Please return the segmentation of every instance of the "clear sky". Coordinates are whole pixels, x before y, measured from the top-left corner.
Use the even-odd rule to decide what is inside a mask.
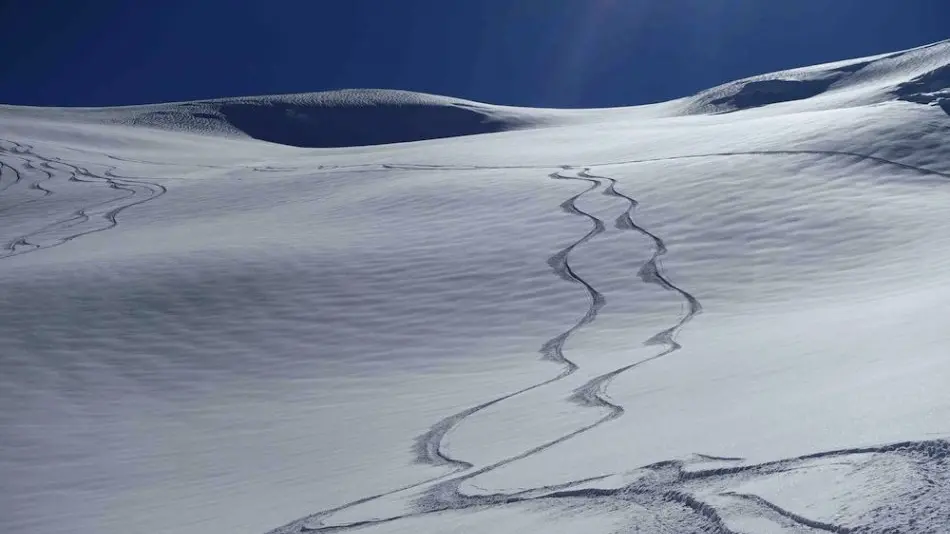
[[[0,0],[0,51],[0,103],[35,105],[112,105],[361,87],[407,89],[503,104],[554,107],[595,107],[638,104],[670,99],[740,77],[780,69],[897,50],[950,38],[950,0],[254,0]]]

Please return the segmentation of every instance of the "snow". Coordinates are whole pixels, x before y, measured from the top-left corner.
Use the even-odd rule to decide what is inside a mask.
[[[605,110],[531,110],[402,92],[363,90],[98,109],[0,108],[0,366],[0,478],[3,482],[0,530],[13,533],[402,532],[945,532],[950,522],[948,308],[950,136],[950,41],[917,49],[749,78],[669,103]]]

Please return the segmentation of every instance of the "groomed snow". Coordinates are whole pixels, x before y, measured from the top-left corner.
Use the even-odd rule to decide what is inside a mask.
[[[402,92],[350,91],[99,109],[0,108],[0,481],[0,530],[14,534],[383,532],[944,533],[950,529],[950,359],[950,288],[950,41],[912,50],[749,78],[668,103],[608,110],[531,110]]]

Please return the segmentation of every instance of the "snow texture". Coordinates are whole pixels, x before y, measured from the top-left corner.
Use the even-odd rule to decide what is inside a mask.
[[[748,78],[669,103],[588,111],[519,109],[406,92],[361,90],[96,109],[0,107],[0,480],[0,530],[13,534],[242,533],[356,532],[950,533],[950,361],[947,356],[950,255],[950,41],[917,49]]]

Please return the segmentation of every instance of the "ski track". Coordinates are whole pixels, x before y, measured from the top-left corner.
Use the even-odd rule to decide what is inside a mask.
[[[21,181],[21,173],[15,168],[0,161],[0,194]],[[6,176],[9,176],[12,175],[12,181]]]
[[[615,228],[622,230],[633,230],[645,236],[653,242],[654,248],[652,255],[640,268],[638,275],[645,283],[654,284],[679,295],[686,302],[686,311],[676,324],[656,334],[646,341],[646,345],[665,345],[666,349],[651,357],[624,366],[594,378],[575,392],[575,397],[585,404],[608,406],[614,410],[614,417],[619,417],[623,412],[623,408],[606,400],[606,388],[613,379],[626,371],[643,364],[666,356],[680,349],[681,345],[675,339],[677,333],[696,315],[702,312],[702,306],[694,296],[672,283],[662,272],[660,258],[668,252],[667,247],[662,239],[639,225],[634,220],[632,214],[639,204],[637,200],[616,190],[617,181],[611,177],[593,175],[589,173],[590,168],[586,168],[578,174],[586,178],[597,179],[610,182],[604,192],[605,195],[625,200],[628,204],[627,209],[615,220]]]
[[[773,512],[800,525],[821,531],[830,532],[836,534],[850,534],[852,529],[847,528],[809,519],[805,517],[786,510],[756,495],[731,492],[726,492],[722,495],[731,496],[749,502]]]
[[[558,363],[562,366],[562,370],[557,376],[475,406],[441,420],[416,440],[416,454],[418,462],[433,465],[449,465],[460,471],[474,467],[471,463],[451,458],[442,451],[441,446],[447,434],[466,418],[488,407],[563,379],[576,371],[579,366],[563,355],[563,345],[574,333],[592,322],[605,303],[603,295],[582,278],[576,274],[569,264],[568,257],[573,250],[605,231],[604,222],[575,206],[578,199],[599,187],[601,183],[595,179],[566,177],[554,172],[548,176],[553,179],[575,179],[590,182],[590,187],[561,203],[561,208],[570,214],[587,218],[593,227],[585,235],[549,258],[548,263],[557,275],[566,280],[583,285],[591,302],[585,315],[571,328],[548,341],[543,345],[540,351],[545,359]]]
[[[115,175],[115,167],[110,167],[100,176],[83,167],[55,158],[46,157],[36,153],[31,146],[4,139],[0,141],[13,147],[0,145],[0,155],[7,155],[22,162],[24,166],[41,172],[46,176],[30,184],[27,188],[42,192],[43,196],[25,200],[2,209],[0,213],[38,201],[55,193],[42,184],[68,173],[67,181],[103,185],[123,193],[110,199],[83,206],[64,219],[60,219],[12,239],[0,248],[0,260],[24,254],[57,247],[81,237],[109,230],[118,226],[117,216],[126,209],[152,200],[168,192],[164,186],[141,179]],[[117,205],[101,214],[104,225],[68,234],[44,245],[32,243],[30,239],[52,231],[64,231],[87,223],[91,220],[90,211],[113,204]],[[0,190],[0,194],[20,182],[21,174],[12,166],[0,160],[0,169],[10,169],[16,176],[16,180]]]
[[[452,472],[414,484],[345,504],[341,506],[312,515],[284,526],[282,531],[308,531],[339,528],[335,526],[321,527],[322,520],[329,515],[374,500],[433,483],[474,467],[470,462],[449,457],[442,449],[442,444],[449,433],[468,417],[487,408],[526,393],[557,382],[572,374],[580,367],[564,355],[563,348],[568,339],[581,329],[593,322],[606,302],[604,296],[588,282],[574,271],[568,260],[572,252],[606,230],[604,222],[577,207],[576,203],[581,197],[598,189],[602,184],[599,179],[576,176],[566,176],[556,172],[547,175],[552,179],[588,182],[590,186],[561,203],[560,208],[568,214],[585,218],[590,222],[591,228],[586,234],[550,257],[547,263],[560,278],[584,287],[589,303],[586,313],[573,326],[544,343],[540,350],[542,358],[559,364],[563,370],[554,377],[469,408],[445,418],[436,423],[424,434],[416,438],[413,449],[418,462],[435,466],[448,466],[453,468]],[[569,438],[565,436],[542,446],[435,486],[421,499],[434,501],[423,506],[434,508],[459,508],[457,501],[463,497],[457,487],[466,480],[541,451]],[[581,430],[586,431],[607,420],[603,419]],[[568,436],[578,435],[580,430]],[[562,166],[566,171],[570,166]]]
[[[448,511],[570,497],[617,497],[633,494],[649,494],[668,504],[674,503],[692,510],[705,525],[702,530],[732,534],[714,507],[699,500],[688,492],[664,484],[658,487],[626,487],[615,490],[603,489],[566,490],[562,489],[605,478],[609,475],[509,494],[467,495],[460,492],[460,485],[465,481],[538,453],[593,429],[622,415],[625,408],[610,402],[605,390],[613,378],[644,363],[666,356],[680,349],[675,336],[693,317],[702,312],[702,305],[693,295],[673,283],[662,271],[661,258],[669,251],[662,239],[635,222],[633,213],[639,204],[636,199],[617,190],[615,178],[591,174],[591,168],[710,157],[798,155],[840,156],[904,168],[921,174],[950,178],[950,174],[863,154],[834,151],[789,150],[769,151],[723,152],[605,162],[587,165],[573,177],[552,173],[549,178],[591,181],[591,186],[561,204],[561,208],[569,213],[589,217],[595,228],[583,238],[549,258],[549,263],[558,275],[566,280],[582,284],[587,290],[592,302],[586,316],[572,328],[547,342],[542,349],[542,355],[566,365],[565,370],[556,377],[465,410],[440,421],[415,441],[416,461],[433,465],[453,466],[455,471],[446,475],[356,501],[297,520],[273,530],[270,534],[284,534],[292,532],[337,532]],[[577,208],[575,201],[599,187],[608,182],[602,194],[626,200],[628,207],[615,221],[616,229],[636,231],[654,242],[653,254],[641,267],[638,274],[643,282],[656,285],[679,295],[684,302],[685,311],[674,325],[652,336],[646,343],[665,346],[664,350],[653,356],[613,370],[591,380],[576,390],[570,399],[583,405],[606,408],[609,413],[591,424],[584,426],[554,440],[495,463],[447,480],[452,475],[474,468],[471,463],[449,457],[441,451],[442,440],[466,418],[488,407],[557,381],[574,372],[578,367],[563,355],[563,345],[572,333],[593,321],[606,300],[593,286],[574,272],[567,261],[570,251],[604,231],[603,222]],[[323,521],[334,513],[381,498],[433,483],[414,503],[414,510],[402,515],[334,525],[324,525]],[[473,170],[548,169],[553,166],[527,165],[501,166],[400,164],[361,164],[350,166],[321,166],[320,170],[386,169],[403,170]],[[705,477],[727,477],[767,468],[772,464],[751,465],[707,471],[691,472],[683,470],[681,462],[671,461],[677,468],[674,486]],[[900,447],[937,443],[939,447],[948,442],[913,442],[882,447],[821,453],[775,463],[782,466],[832,455],[857,454],[864,452],[890,452]],[[764,507],[804,526],[846,533],[852,530],[810,520],[770,504]],[[710,455],[695,454],[700,461],[717,460],[741,462],[742,458],[722,458]],[[569,170],[575,166],[561,164],[560,169]]]
[[[902,442],[875,447],[853,448],[822,452],[758,464],[696,471],[687,470],[689,463],[684,461],[668,461],[642,467],[638,469],[643,475],[636,482],[617,488],[569,488],[610,476],[595,477],[556,486],[543,487],[514,494],[464,495],[450,506],[418,510],[397,516],[359,521],[340,525],[312,527],[298,521],[271,532],[277,533],[296,532],[341,532],[418,517],[462,510],[473,510],[531,502],[554,502],[573,499],[610,499],[652,506],[661,514],[663,507],[678,506],[692,511],[699,523],[693,526],[691,531],[724,534],[737,534],[726,523],[717,509],[695,495],[696,482],[739,482],[750,476],[774,475],[806,467],[812,460],[870,454],[903,456],[921,469],[930,462],[946,462],[950,457],[950,441],[944,440]],[[821,531],[843,534],[862,532],[879,532],[871,526],[847,527],[811,519],[780,507],[758,496],[722,490],[718,495],[748,501],[762,509],[758,516],[765,517],[776,514],[798,525]],[[883,531],[889,533],[912,532],[892,529]]]
[[[595,168],[658,162],[721,157],[745,156],[806,155],[847,157],[853,159],[894,166],[922,174],[950,179],[950,172],[939,171],[870,155],[844,151],[818,150],[760,150],[758,151],[732,151],[679,155],[651,158],[607,161],[592,163],[570,165],[570,167]],[[366,168],[378,168],[400,170],[503,170],[526,169],[544,170],[564,166],[555,164],[490,166],[486,165],[432,165],[406,163],[402,164],[367,164],[318,166],[318,170],[344,170]]]
[[[588,219],[593,226],[587,234],[549,258],[548,263],[557,275],[563,279],[583,286],[588,294],[589,306],[584,316],[569,329],[547,341],[540,350],[544,358],[561,364],[564,368],[558,376],[475,406],[441,420],[415,441],[416,460],[430,465],[453,466],[454,473],[370,498],[364,499],[313,515],[284,526],[273,532],[314,531],[331,531],[377,524],[376,520],[339,525],[323,525],[323,521],[335,512],[433,482],[438,482],[413,501],[417,513],[430,513],[485,505],[486,496],[470,496],[462,493],[460,487],[463,482],[541,452],[596,428],[623,415],[625,408],[610,401],[605,391],[610,381],[624,372],[649,361],[665,356],[681,348],[674,335],[702,309],[697,299],[671,282],[662,272],[658,259],[668,251],[663,240],[634,222],[632,214],[638,204],[635,199],[616,190],[616,180],[611,177],[592,175],[586,167],[572,176],[566,176],[559,171],[548,175],[550,179],[584,181],[591,185],[564,201],[559,207],[567,213]],[[651,357],[618,368],[595,378],[573,392],[569,399],[583,406],[607,409],[607,414],[590,424],[581,427],[567,434],[513,456],[445,481],[439,480],[474,467],[471,463],[449,457],[442,450],[441,445],[446,436],[466,418],[486,408],[538,388],[554,383],[575,372],[579,366],[564,355],[563,346],[576,332],[595,321],[598,313],[606,304],[606,298],[593,285],[578,274],[570,265],[569,257],[575,249],[607,230],[604,222],[575,205],[580,198],[605,185],[602,194],[624,200],[628,206],[615,222],[616,229],[636,231],[648,237],[654,245],[652,255],[641,267],[638,274],[643,282],[657,285],[678,294],[686,303],[686,312],[670,327],[652,336],[645,344],[666,346],[661,352]],[[514,502],[521,499],[516,493],[487,496],[489,503]],[[693,509],[693,502],[685,499],[673,499]],[[409,516],[377,520],[387,522]],[[562,166],[562,170],[570,170],[571,166]]]
[[[668,355],[681,348],[675,336],[695,316],[703,311],[700,303],[693,295],[673,283],[663,272],[661,259],[668,251],[663,239],[638,224],[632,216],[639,204],[635,198],[619,191],[615,178],[591,174],[591,168],[688,159],[739,156],[804,155],[839,156],[895,166],[923,174],[950,178],[950,173],[924,168],[874,156],[849,152],[806,150],[723,152],[604,162],[582,166],[524,165],[491,166],[403,164],[321,165],[316,170],[394,169],[405,170],[456,170],[561,169],[548,175],[550,179],[584,181],[591,185],[561,203],[561,210],[589,221],[592,227],[585,235],[547,259],[550,266],[561,279],[583,286],[590,302],[585,315],[572,327],[544,343],[540,351],[543,358],[559,364],[563,370],[554,377],[482,403],[442,419],[417,439],[413,448],[419,463],[452,468],[449,473],[354,501],[297,520],[271,531],[272,534],[346,531],[425,515],[527,502],[585,498],[649,501],[654,506],[678,506],[693,511],[701,531],[733,534],[714,507],[698,499],[691,490],[697,482],[730,480],[753,475],[767,475],[788,471],[818,459],[863,454],[899,454],[916,458],[922,467],[929,461],[946,461],[950,447],[950,441],[943,440],[902,442],[880,446],[827,451],[776,461],[693,471],[686,469],[687,461],[672,460],[636,469],[648,474],[621,488],[573,488],[613,476],[604,475],[511,493],[466,495],[459,489],[463,482],[541,452],[623,415],[624,408],[611,402],[605,390],[613,378],[640,365]],[[582,405],[608,409],[606,416],[556,439],[478,469],[465,460],[453,458],[442,449],[445,438],[467,418],[491,406],[564,379],[580,367],[563,353],[564,344],[573,334],[593,322],[607,300],[591,283],[575,273],[569,262],[570,253],[606,230],[604,222],[577,207],[576,200],[603,187],[602,194],[626,201],[627,208],[614,222],[615,229],[636,231],[653,242],[653,254],[638,270],[639,279],[676,294],[684,301],[684,312],[672,326],[654,335],[644,343],[665,347],[658,354],[626,365],[599,376],[576,389],[569,399]],[[58,246],[82,236],[115,228],[121,211],[157,198],[167,191],[166,187],[140,179],[115,175],[114,165],[99,175],[59,159],[40,156],[28,145],[0,139],[13,147],[0,146],[0,153],[20,160],[27,169],[37,170],[46,175],[27,187],[49,197],[55,193],[42,184],[53,181],[57,172],[68,172],[70,181],[104,184],[125,194],[78,209],[73,215],[13,239],[3,247],[1,259]],[[406,514],[326,526],[322,521],[338,511],[428,485]],[[785,509],[757,495],[727,491],[718,493],[761,508],[763,517],[774,513],[803,527],[840,534],[857,532],[852,528],[810,519]],[[64,236],[45,246],[31,243],[29,238],[54,229],[64,230],[88,222],[90,210],[115,203],[119,205],[101,215],[107,225]],[[0,160],[0,194],[23,182],[21,171]],[[700,462],[714,460],[742,462],[742,458],[726,458],[696,453],[693,459]],[[43,198],[39,196],[8,207],[4,211]],[[583,168],[572,177],[561,173],[573,168]],[[117,161],[132,161],[110,156]],[[146,197],[124,202],[140,195]]]

